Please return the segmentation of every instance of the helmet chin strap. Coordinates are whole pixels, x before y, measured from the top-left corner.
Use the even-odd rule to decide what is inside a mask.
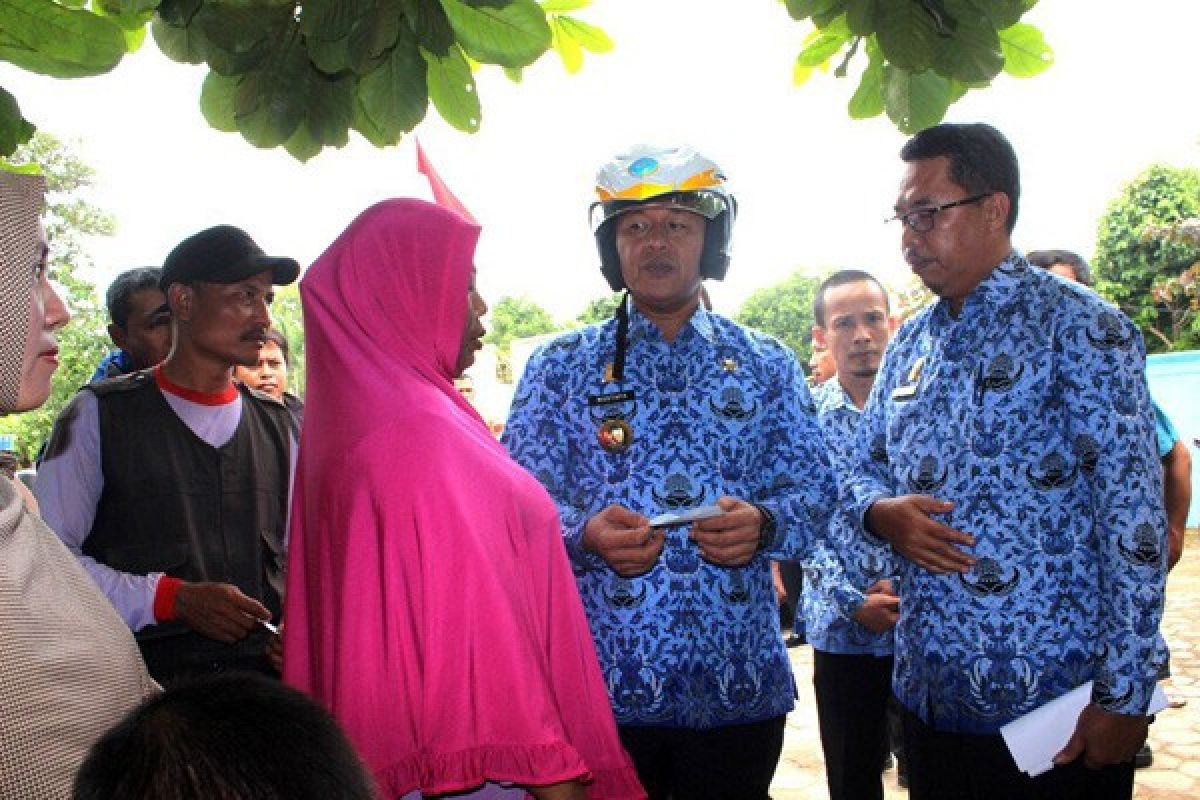
[[[623,380],[623,375],[626,356],[629,320],[627,306],[629,298],[629,293],[627,289],[622,295],[615,311],[616,324],[614,359],[611,372],[611,378],[614,383]]]

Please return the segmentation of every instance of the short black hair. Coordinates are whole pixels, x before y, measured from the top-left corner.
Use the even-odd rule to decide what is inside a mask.
[[[275,343],[280,349],[285,365],[290,367],[290,352],[288,343],[286,338],[278,329],[271,327],[266,334],[266,341]]]
[[[817,325],[823,328],[825,324],[825,296],[828,290],[843,285],[863,281],[874,283],[881,291],[885,300],[885,307],[890,313],[890,301],[887,291],[876,277],[863,270],[857,269],[844,269],[834,273],[823,280],[815,291],[813,305],[814,318]]]
[[[1064,264],[1070,267],[1074,273],[1077,282],[1090,288],[1094,282],[1089,264],[1079,255],[1071,251],[1057,249],[1032,251],[1026,254],[1026,259],[1033,265],[1045,269],[1049,269],[1057,264]]]
[[[158,290],[162,269],[155,267],[139,267],[121,273],[115,278],[106,291],[105,299],[110,321],[125,331],[131,310],[130,299],[137,292],[152,288]]]
[[[288,798],[292,800],[373,800],[376,796],[371,778],[333,717],[305,695],[265,676],[246,673],[229,673],[182,682],[143,702],[94,744],[75,778],[73,800],[116,800],[126,798],[151,798],[155,800],[258,800],[262,798]]]
[[[992,126],[983,123],[965,124],[944,123],[921,131],[908,140],[900,152],[901,159],[907,163],[946,156],[950,162],[949,177],[970,195],[992,192],[1002,192],[1008,196],[1010,204],[1006,230],[1011,234],[1017,219],[1020,186],[1019,169],[1016,154],[1006,137]]]

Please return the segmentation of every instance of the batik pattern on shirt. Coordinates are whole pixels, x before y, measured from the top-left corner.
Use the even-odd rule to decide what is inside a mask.
[[[650,321],[631,309],[624,379],[605,383],[606,368],[615,354],[614,320],[557,338],[534,353],[519,384],[503,439],[513,456],[543,483],[559,507],[567,545],[619,724],[702,728],[755,721],[784,714],[793,707],[795,687],[778,624],[778,613],[769,566],[770,559],[798,559],[824,530],[836,491],[811,400],[794,355],[775,340],[699,309],[670,344]],[[778,529],[773,543],[740,569],[715,566],[704,561],[686,526],[667,529],[664,550],[653,568],[642,577],[620,578],[601,558],[582,549],[585,522],[612,503],[649,515],[712,503],[724,494],[764,505],[774,514]],[[606,418],[623,417],[633,430],[632,444],[621,453],[602,449],[597,433]]]
[[[802,609],[806,639],[815,648],[828,653],[891,656],[893,645],[892,631],[875,634],[852,617],[866,600],[866,589],[881,579],[891,579],[896,575],[895,557],[890,545],[873,537],[863,536],[854,514],[852,500],[843,493],[831,521],[827,540],[816,545],[812,557],[804,562]],[[834,377],[814,389],[812,395],[833,466],[841,485],[845,485],[845,475],[857,462],[858,430],[861,413]]]
[[[879,497],[918,493],[954,502],[953,510],[936,518],[976,537],[974,567],[966,574],[935,575],[901,559],[901,618],[896,631],[895,691],[904,704],[939,730],[994,734],[1004,723],[1094,678],[1093,701],[1114,712],[1143,714],[1155,682],[1154,644],[1162,609],[1165,572],[1165,518],[1153,420],[1144,374],[1145,353],[1139,333],[1129,320],[1093,292],[1029,267],[1023,257],[1013,252],[967,298],[956,321],[941,300],[903,325],[887,352],[859,429],[862,458],[852,486],[859,517]]]

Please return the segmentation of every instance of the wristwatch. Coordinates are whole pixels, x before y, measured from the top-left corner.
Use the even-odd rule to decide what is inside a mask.
[[[761,504],[755,503],[751,503],[759,512],[762,518],[760,526],[760,536],[757,550],[762,551],[770,548],[774,543],[776,537],[777,527],[775,516],[768,508]]]

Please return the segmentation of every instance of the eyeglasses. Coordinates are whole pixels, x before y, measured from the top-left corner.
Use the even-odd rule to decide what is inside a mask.
[[[898,220],[915,232],[922,233],[932,230],[935,216],[938,212],[955,207],[971,204],[989,196],[994,192],[985,192],[962,199],[931,207],[914,209],[885,219],[885,223]]]

